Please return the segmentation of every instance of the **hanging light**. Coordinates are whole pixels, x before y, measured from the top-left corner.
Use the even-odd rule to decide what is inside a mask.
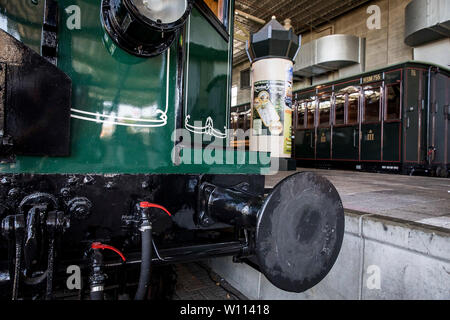
[[[120,48],[134,55],[142,57],[150,57],[158,55],[168,49],[175,39],[176,33],[185,23],[191,11],[194,0],[102,0],[102,22],[105,29],[108,34]]]

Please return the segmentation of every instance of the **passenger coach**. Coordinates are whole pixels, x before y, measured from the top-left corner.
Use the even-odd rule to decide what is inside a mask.
[[[406,174],[412,174],[419,171],[433,175],[448,177],[450,144],[448,131],[450,115],[449,98],[449,70],[442,67],[423,63],[407,62],[356,76],[300,90],[295,93],[295,116],[293,122],[293,129],[295,133],[295,145],[293,154],[298,166],[343,167],[361,170],[370,170],[400,172]]]

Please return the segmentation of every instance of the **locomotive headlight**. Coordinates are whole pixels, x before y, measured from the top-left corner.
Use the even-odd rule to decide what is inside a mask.
[[[162,53],[172,44],[176,36],[177,32],[184,24],[191,11],[194,0],[102,0],[102,20],[104,28],[111,38],[124,50],[134,55],[144,57],[151,57]]]
[[[161,21],[161,23],[166,24],[173,23],[181,19],[184,14],[188,8],[188,0],[130,0],[138,9],[142,15],[151,20],[156,21]]]

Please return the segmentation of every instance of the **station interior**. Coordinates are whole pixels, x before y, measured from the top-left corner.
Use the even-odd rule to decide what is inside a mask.
[[[0,0],[0,217],[2,221],[0,256],[0,299],[123,300],[134,299],[209,300],[450,300],[450,1],[446,0],[101,0]],[[81,270],[83,286],[65,287],[68,264]]]

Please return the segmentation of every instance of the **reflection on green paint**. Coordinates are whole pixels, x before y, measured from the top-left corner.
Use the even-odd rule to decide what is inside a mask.
[[[18,157],[15,164],[0,164],[0,172],[73,173],[260,173],[260,164],[197,164],[182,164],[176,167],[172,162],[172,153],[174,146],[171,136],[175,128],[174,111],[176,100],[176,52],[179,40],[174,43],[168,52],[150,59],[137,58],[120,49],[105,34],[100,21],[100,8],[98,0],[59,0],[60,15],[58,67],[68,74],[73,82],[72,98],[73,118],[71,122],[71,156],[64,158],[34,157]],[[228,63],[230,51],[228,45],[198,12],[194,10],[191,26],[195,32],[191,39],[191,62],[189,76],[188,108],[193,120],[201,120],[210,117],[214,119],[214,126],[222,130],[227,125]],[[14,5],[5,0],[0,0],[0,27],[39,52],[43,4],[33,5],[27,0],[15,0]],[[72,5],[79,5],[81,14],[81,29],[68,30],[65,22],[70,17],[64,9]],[[234,158],[240,155],[234,151],[228,151],[223,154],[224,159],[232,153]],[[243,152],[246,159],[254,158],[255,153]]]

